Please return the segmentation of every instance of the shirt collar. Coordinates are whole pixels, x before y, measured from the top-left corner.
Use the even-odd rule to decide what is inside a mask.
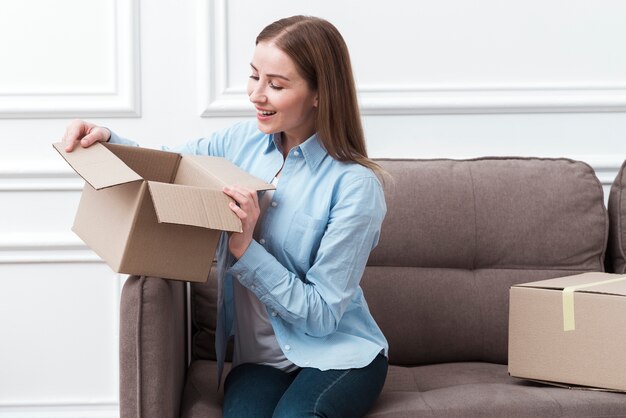
[[[265,150],[265,154],[269,153],[275,149],[276,149],[282,152],[282,150],[280,138],[280,133],[271,133],[273,134],[269,134],[266,136],[267,142],[267,146]]]
[[[307,165],[314,172],[321,162],[328,153],[317,134],[314,134],[296,148],[299,149],[303,156]],[[281,133],[268,134],[268,144],[266,149],[266,153],[276,149],[282,153]]]
[[[317,134],[315,134],[310,137],[303,143],[299,147],[304,157],[307,164],[312,171],[315,171],[321,162],[328,153],[322,143]]]

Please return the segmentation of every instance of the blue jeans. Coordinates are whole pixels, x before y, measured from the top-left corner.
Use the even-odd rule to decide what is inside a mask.
[[[359,369],[331,370],[322,371],[314,368],[304,368],[288,373],[269,366],[247,363],[234,367],[226,378],[224,389],[224,401],[223,416],[227,418],[274,417],[339,417],[344,418],[364,416],[375,402],[381,391],[386,377],[388,365],[386,357],[380,354],[367,366]]]

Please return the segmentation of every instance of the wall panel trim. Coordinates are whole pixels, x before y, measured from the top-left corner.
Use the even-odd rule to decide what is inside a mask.
[[[69,92],[57,91],[53,88],[43,92],[10,91],[0,92],[0,118],[16,119],[21,118],[83,118],[106,117],[140,117],[140,69],[139,46],[139,0],[115,0],[115,18],[113,32],[115,36],[115,82],[113,88],[94,87],[83,91]]]
[[[470,114],[536,113],[617,112],[626,112],[626,85],[608,85],[597,82],[578,85],[566,85],[550,83],[525,83],[483,86],[458,84],[452,85],[388,85],[382,84],[357,86],[362,115]],[[228,72],[228,13],[226,0],[196,0],[196,21],[198,68],[197,79],[199,90],[199,112],[202,117],[227,116],[250,116],[255,114],[243,87],[229,87]]]
[[[102,401],[88,402],[74,401],[72,402],[63,402],[47,403],[43,402],[15,403],[0,403],[0,418],[119,418],[119,404],[115,401]]]
[[[0,192],[16,191],[33,192],[81,191],[84,185],[84,181],[68,166],[61,161],[16,159],[9,161],[0,161]]]
[[[55,233],[13,233],[0,235],[0,264],[33,264],[52,263],[56,264],[79,263],[103,263],[102,259],[92,251],[71,231]]]

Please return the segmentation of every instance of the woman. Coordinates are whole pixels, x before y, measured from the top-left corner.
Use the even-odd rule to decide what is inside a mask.
[[[375,173],[381,170],[367,157],[348,51],[342,36],[332,24],[320,18],[294,16],[270,24],[257,37],[247,92],[257,111],[257,123],[241,123],[205,138],[190,142],[174,150],[178,152],[225,157],[252,174],[276,184],[276,190],[258,193],[236,185],[223,189],[234,201],[230,208],[242,220],[243,232],[223,235],[218,250],[218,275],[221,282],[216,349],[221,373],[227,338],[234,336],[235,347],[232,370],[226,378],[224,388],[224,417],[312,416],[345,417],[365,415],[381,392],[387,371],[387,342],[371,315],[359,284],[369,254],[377,243],[386,208],[381,185]],[[78,144],[86,148],[98,140],[137,145],[104,128],[76,120],[66,130],[64,141],[69,152]]]

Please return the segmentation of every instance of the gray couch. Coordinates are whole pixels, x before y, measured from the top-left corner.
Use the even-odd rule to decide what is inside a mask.
[[[591,271],[613,270],[624,273],[625,220],[621,216],[625,173],[622,167],[611,193],[608,213],[604,205],[602,188],[592,169],[586,164],[565,159],[487,158],[471,160],[378,160],[393,177],[385,183],[388,211],[380,241],[370,258],[361,284],[372,312],[390,342],[390,369],[382,395],[368,416],[375,417],[626,417],[626,394],[560,388],[509,377],[507,370],[508,310],[509,287],[514,284]],[[153,278],[131,277],[124,286],[121,305],[120,370],[121,416],[125,418],[147,417],[220,417],[222,393],[217,384],[213,349],[216,305],[216,287],[214,275],[206,284],[193,284],[187,288],[184,283]]]

